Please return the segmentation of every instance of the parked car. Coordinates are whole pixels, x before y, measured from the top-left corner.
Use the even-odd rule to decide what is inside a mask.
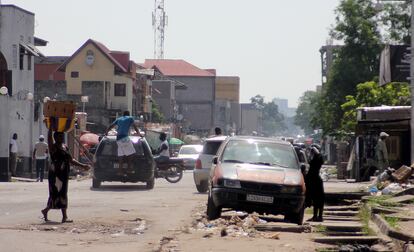
[[[145,182],[148,189],[152,189],[154,186],[154,176],[155,162],[152,155],[151,150],[145,138],[137,136],[130,136],[136,151],[133,157],[133,173],[129,173],[125,176],[118,173],[119,169],[119,159],[117,153],[117,149],[116,136],[108,136],[102,138],[96,150],[94,158],[94,163],[92,187],[96,188],[100,187],[101,182],[108,181],[133,182],[133,183],[140,182]],[[127,162],[123,162],[124,170],[127,170]]]
[[[303,224],[305,193],[305,185],[300,163],[293,146],[287,142],[268,138],[235,136],[228,139],[223,143],[213,161],[213,165],[210,174],[209,192],[207,206],[207,215],[209,219],[215,219],[221,216],[222,208],[229,208],[242,211],[284,215],[287,221],[299,224]]]
[[[184,165],[187,170],[193,170],[195,166],[196,161],[203,148],[203,146],[201,145],[182,145],[178,153],[178,158],[180,158],[184,160]]]
[[[207,192],[208,188],[208,181],[209,177],[210,169],[212,165],[212,161],[218,150],[223,141],[228,137],[226,136],[217,136],[206,139],[203,145],[203,149],[196,161],[195,168],[193,172],[194,181],[198,192]]]

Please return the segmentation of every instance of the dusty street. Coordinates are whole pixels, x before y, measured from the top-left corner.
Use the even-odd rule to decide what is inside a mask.
[[[60,212],[55,210],[50,212],[51,223],[45,223],[41,218],[40,210],[44,207],[48,196],[47,182],[39,183],[28,183],[20,182],[0,184],[0,251],[144,251],[291,251],[312,251],[321,246],[310,241],[310,238],[319,235],[312,233],[280,233],[279,239],[231,235],[224,237],[204,228],[199,229],[195,226],[200,215],[204,213],[206,198],[206,194],[196,193],[191,172],[186,172],[183,180],[176,184],[171,184],[163,180],[156,180],[155,190],[146,190],[144,185],[136,184],[104,183],[100,189],[91,190],[91,180],[79,181],[71,180],[69,187],[69,217],[74,219],[74,223],[60,224],[61,216]],[[160,249],[160,242],[165,244]]]

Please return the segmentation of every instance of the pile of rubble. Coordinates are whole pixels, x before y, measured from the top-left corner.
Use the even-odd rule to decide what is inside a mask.
[[[199,212],[195,213],[192,228],[194,230],[201,231],[205,233],[203,236],[205,238],[209,238],[215,236],[228,237],[243,237],[256,238],[279,239],[280,232],[264,231],[260,231],[256,229],[259,225],[268,223],[267,218],[263,217],[256,213],[248,214],[244,212],[236,211],[230,211],[222,213],[222,217],[215,220],[210,221],[206,219],[204,212]],[[310,226],[309,231],[310,233]]]
[[[403,165],[397,170],[390,168],[387,169],[376,177],[373,181],[371,185],[368,186],[367,191],[372,195],[378,196],[381,195],[388,195],[397,193],[409,188],[414,188],[414,180],[412,176],[414,169],[414,164],[410,167]]]

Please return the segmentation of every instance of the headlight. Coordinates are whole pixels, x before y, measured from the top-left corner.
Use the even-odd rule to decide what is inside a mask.
[[[232,180],[226,179],[224,181],[224,186],[230,188],[241,188],[240,181],[236,180]]]
[[[296,194],[300,192],[302,190],[298,187],[292,187],[284,186],[283,188],[282,186],[281,193],[293,194]]]

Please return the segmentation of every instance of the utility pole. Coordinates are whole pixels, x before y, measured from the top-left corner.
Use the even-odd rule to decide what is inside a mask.
[[[154,11],[152,14],[152,23],[154,31],[154,58],[157,59],[164,59],[164,46],[165,32],[165,28],[168,24],[168,18],[165,11],[165,5],[164,0],[154,0]]]

